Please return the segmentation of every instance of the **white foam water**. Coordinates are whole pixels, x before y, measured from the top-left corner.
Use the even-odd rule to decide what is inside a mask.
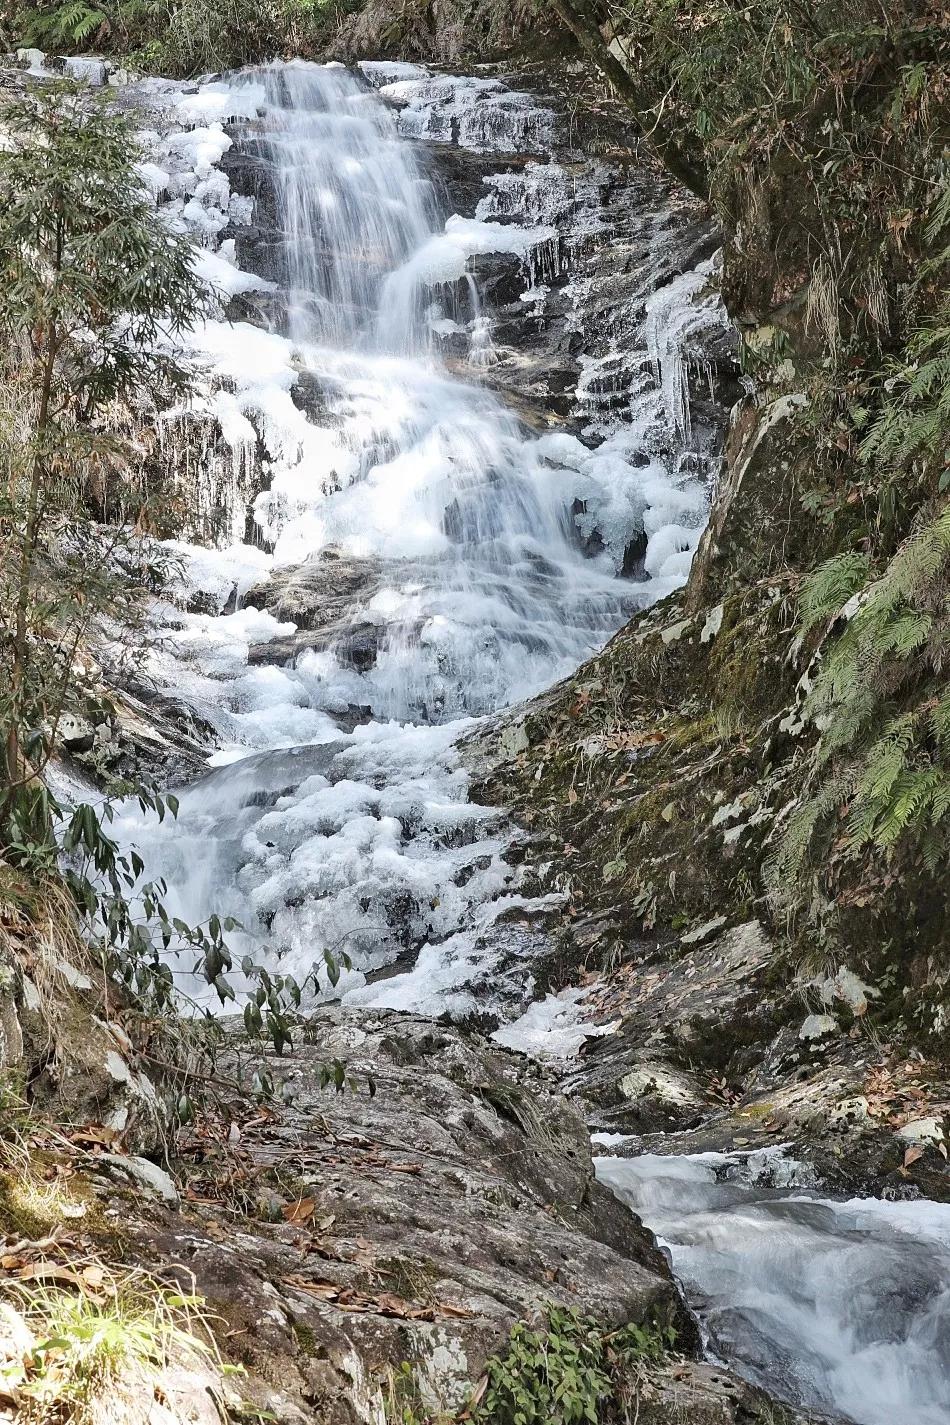
[[[929,1202],[827,1201],[801,1188],[801,1170],[780,1152],[739,1155],[607,1157],[596,1160],[597,1175],[652,1228],[671,1255],[672,1265],[700,1319],[711,1350],[783,1399],[864,1425],[950,1425],[950,1206]]]
[[[178,823],[158,826],[131,809],[120,830],[145,853],[149,872],[166,878],[176,914],[197,923],[213,911],[238,917],[248,928],[242,943],[303,982],[328,950],[347,950],[355,966],[336,991],[353,1001],[462,1013],[490,990],[497,917],[523,901],[504,854],[515,833],[497,813],[471,804],[455,743],[473,719],[568,675],[638,609],[681,584],[706,517],[708,487],[644,441],[662,399],[661,383],[629,417],[588,445],[569,435],[534,436],[476,376],[496,359],[469,262],[495,252],[520,262],[531,299],[559,261],[551,215],[566,194],[564,170],[539,161],[520,185],[496,184],[474,218],[444,213],[416,136],[450,139],[482,151],[530,148],[546,161],[553,117],[541,105],[493,80],[465,81],[406,67],[367,67],[364,81],[337,66],[277,64],[190,91],[156,84],[169,126],[153,136],[142,182],[170,223],[202,243],[199,267],[223,308],[189,334],[190,358],[206,386],[198,403],[233,454],[233,478],[260,459],[266,485],[248,512],[234,496],[225,538],[239,541],[248,517],[262,549],[175,550],[185,563],[180,602],[158,605],[151,674],[208,716],[222,739],[215,772],[184,791]],[[286,654],[292,622],[240,603],[249,584],[327,554],[368,574],[347,618],[372,636],[375,656],[360,664],[347,655],[346,640]],[[254,210],[218,166],[234,142],[226,124],[242,122],[272,177],[279,235],[278,282],[240,271],[233,235],[254,221]],[[276,299],[269,328],[222,319],[224,302],[244,292]],[[451,375],[438,357],[439,332],[468,333],[470,380]],[[627,545],[645,538],[647,583],[618,578]],[[219,614],[181,612],[198,591]],[[377,982],[379,972],[402,956],[409,971]],[[664,305],[679,332],[691,325],[671,300]],[[311,408],[298,397],[303,380],[316,395]],[[366,725],[340,731],[355,708]]]

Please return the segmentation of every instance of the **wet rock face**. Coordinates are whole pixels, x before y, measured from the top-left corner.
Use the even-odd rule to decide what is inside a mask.
[[[100,788],[129,782],[154,786],[185,785],[204,769],[208,755],[216,744],[216,732],[186,700],[159,691],[149,682],[126,676],[127,686],[114,695],[111,712],[99,714],[94,722],[76,728],[73,735],[62,742],[65,763]]]
[[[382,584],[382,569],[376,560],[356,558],[331,548],[297,566],[276,570],[271,580],[247,592],[244,604],[271,612],[279,621],[296,623],[296,632],[251,649],[248,664],[293,663],[304,651],[332,651],[342,665],[363,673],[373,667],[385,629],[382,623],[367,616],[366,606]]]
[[[611,423],[628,420],[645,393],[656,393],[656,412],[641,432],[645,460],[654,454],[667,459],[687,445],[690,472],[715,478],[728,410],[738,397],[735,336],[726,323],[699,319],[683,347],[684,398],[688,398],[692,430],[677,429],[657,350],[650,347],[649,309],[662,301],[662,293],[712,258],[719,242],[715,228],[699,214],[680,209],[663,178],[623,159],[606,162],[565,146],[553,159],[495,157],[492,166],[481,156],[432,145],[430,160],[438,183],[447,168],[446,192],[464,200],[455,210],[501,224],[529,222],[549,226],[557,236],[527,263],[509,253],[479,253],[472,262],[490,342],[489,358],[479,367],[480,379],[507,398],[532,427],[567,430],[596,446]],[[454,332],[441,339],[446,358],[473,362],[470,347]],[[455,294],[456,320],[472,323],[468,288]],[[479,185],[457,181],[464,169],[474,170]]]

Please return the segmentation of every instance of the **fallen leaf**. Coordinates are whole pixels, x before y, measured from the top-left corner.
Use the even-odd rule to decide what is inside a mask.
[[[489,1376],[486,1374],[481,1377],[474,1390],[467,1404],[468,1411],[474,1410],[479,1405],[487,1390],[489,1382]]]
[[[282,1208],[282,1214],[289,1223],[303,1223],[312,1217],[315,1211],[316,1203],[313,1198],[300,1198]]]
[[[94,1145],[103,1145],[110,1146],[116,1143],[120,1136],[117,1130],[101,1125],[90,1124],[73,1132],[69,1136],[72,1143],[90,1143]]]
[[[906,1151],[904,1156],[903,1165],[905,1169],[924,1156],[924,1150],[918,1146],[911,1146]]]
[[[81,1287],[83,1283],[79,1274],[72,1270],[49,1262],[34,1262],[25,1264],[19,1271],[18,1276],[20,1280],[46,1280],[64,1283]]]

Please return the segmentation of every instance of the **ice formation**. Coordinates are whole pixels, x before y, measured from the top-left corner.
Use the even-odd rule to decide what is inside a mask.
[[[574,668],[636,610],[681,583],[705,519],[709,489],[664,454],[662,380],[613,423],[587,437],[531,434],[491,390],[449,374],[438,356],[438,331],[467,339],[474,373],[498,359],[470,267],[488,253],[520,263],[525,299],[537,306],[561,271],[559,219],[577,210],[576,242],[589,236],[595,207],[549,156],[552,115],[494,80],[461,80],[406,66],[363,66],[368,85],[342,69],[293,62],[193,88],[156,82],[142,183],[168,223],[198,241],[197,267],[220,307],[187,335],[188,356],[205,382],[196,403],[165,418],[170,447],[177,422],[203,421],[198,507],[224,506],[221,551],[175,545],[182,566],[170,600],[156,606],[152,677],[193,704],[216,728],[221,745],[211,774],[183,792],[178,824],[152,825],[131,808],[121,829],[171,885],[177,914],[198,922],[216,909],[248,927],[241,943],[323,994],[323,951],[344,948],[354,964],[337,989],[349,1001],[463,1014],[498,974],[505,937],[493,930],[501,911],[526,905],[504,854],[514,834],[501,815],[471,803],[455,743],[473,718],[537,691]],[[250,585],[306,562],[331,557],[366,579],[346,617],[370,650],[362,662],[350,655],[347,634],[299,639],[292,620],[241,604]],[[255,216],[248,195],[234,193],[221,163],[233,146],[232,122],[249,123],[272,178],[282,242],[278,282],[241,270],[234,239]],[[490,181],[474,218],[442,212],[422,151],[408,136],[490,150],[532,148],[539,161]],[[694,318],[694,287],[656,309],[652,342],[665,371]],[[511,1031],[517,1040],[580,1043],[576,1005],[553,1001]],[[631,540],[643,539],[648,582],[617,578]],[[233,298],[270,302],[264,325],[225,316]],[[263,488],[247,509],[240,495],[260,468]],[[522,1008],[530,974],[520,970],[511,1005]],[[241,546],[249,522],[267,551]],[[202,984],[179,966],[179,983],[200,994]]]

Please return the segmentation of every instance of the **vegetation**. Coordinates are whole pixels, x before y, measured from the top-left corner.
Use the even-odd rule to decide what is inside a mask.
[[[832,0],[775,0],[747,9],[713,0],[554,0],[554,8],[633,112],[646,141],[687,185],[712,203],[728,236],[724,295],[751,338],[745,359],[761,387],[808,394],[786,443],[801,502],[785,573],[802,580],[800,645],[812,660],[804,712],[814,731],[800,777],[804,790],[767,874],[776,901],[787,909],[810,907],[829,925],[846,899],[885,896],[899,866],[909,875],[933,876],[950,858],[950,748],[945,678],[950,548],[947,462],[950,451],[950,249],[946,243],[950,207],[948,33],[942,6],[909,0],[891,6],[860,0],[844,14]],[[758,703],[766,665],[743,695],[752,708]]]
[[[41,775],[58,744],[61,718],[95,699],[96,671],[76,661],[94,623],[107,612],[133,635],[140,626],[136,598],[150,573],[141,541],[121,525],[106,536],[89,519],[90,498],[121,476],[128,454],[99,418],[113,402],[131,403],[162,384],[181,387],[185,376],[165,350],[202,300],[188,244],[168,234],[146,202],[134,168],[138,156],[128,120],[105,104],[88,101],[74,85],[43,89],[6,109],[3,118],[14,139],[0,154],[0,323],[5,365],[2,460],[2,561],[0,567],[0,726],[3,730],[4,776],[0,785],[0,833],[9,849],[49,843],[50,812]]]
[[[113,814],[111,804],[66,808],[52,795],[45,776],[70,718],[96,719],[103,709],[103,677],[94,648],[111,628],[111,657],[120,665],[143,645],[142,594],[156,577],[155,557],[133,527],[120,523],[106,530],[94,521],[93,511],[128,468],[128,450],[109,428],[108,413],[118,401],[131,405],[158,386],[180,390],[186,378],[167,348],[202,298],[187,243],[170,235],[146,203],[134,168],[139,155],[127,118],[70,84],[44,88],[3,111],[10,141],[0,153],[0,322],[5,376],[0,448],[0,727],[4,751],[0,780],[0,862],[19,883],[18,920],[47,930],[73,958],[95,945],[108,968],[163,1005],[168,1002],[171,976],[141,920],[157,919],[165,946],[178,934],[201,954],[222,956],[220,926],[207,933],[172,926],[153,887],[137,885],[143,867],[135,853],[124,853],[103,829]],[[138,799],[161,817],[176,804],[141,787]]]
[[[671,1328],[633,1323],[613,1328],[574,1310],[551,1306],[537,1326],[520,1321],[512,1328],[505,1348],[487,1361],[484,1374],[461,1412],[434,1414],[421,1404],[412,1365],[405,1361],[391,1378],[385,1415],[391,1425],[495,1425],[622,1425],[636,1419],[645,1368],[662,1362],[675,1345],[676,1335]]]
[[[469,1417],[483,1425],[603,1425],[632,1418],[639,1373],[644,1364],[661,1360],[676,1338],[670,1330],[630,1324],[612,1330],[571,1310],[551,1308],[543,1326],[537,1329],[520,1322],[512,1329],[507,1350],[488,1362],[486,1389]]]
[[[123,55],[143,69],[174,75],[190,75],[258,61],[282,54],[309,54],[330,42],[342,18],[357,6],[350,0],[112,0],[56,0],[49,4],[15,4],[13,16],[7,22],[10,39],[57,53],[91,52]]]
[[[172,1291],[143,1272],[109,1268],[104,1262],[92,1261],[75,1271],[62,1269],[60,1275],[76,1278],[74,1289],[56,1284],[21,1284],[14,1293],[20,1315],[34,1343],[3,1369],[3,1383],[16,1401],[23,1425],[42,1425],[65,1420],[74,1425],[88,1425],[108,1419],[129,1418],[133,1400],[161,1399],[165,1392],[163,1374],[170,1368],[200,1372],[205,1378],[219,1376],[223,1367],[215,1349],[208,1344],[201,1299]]]

